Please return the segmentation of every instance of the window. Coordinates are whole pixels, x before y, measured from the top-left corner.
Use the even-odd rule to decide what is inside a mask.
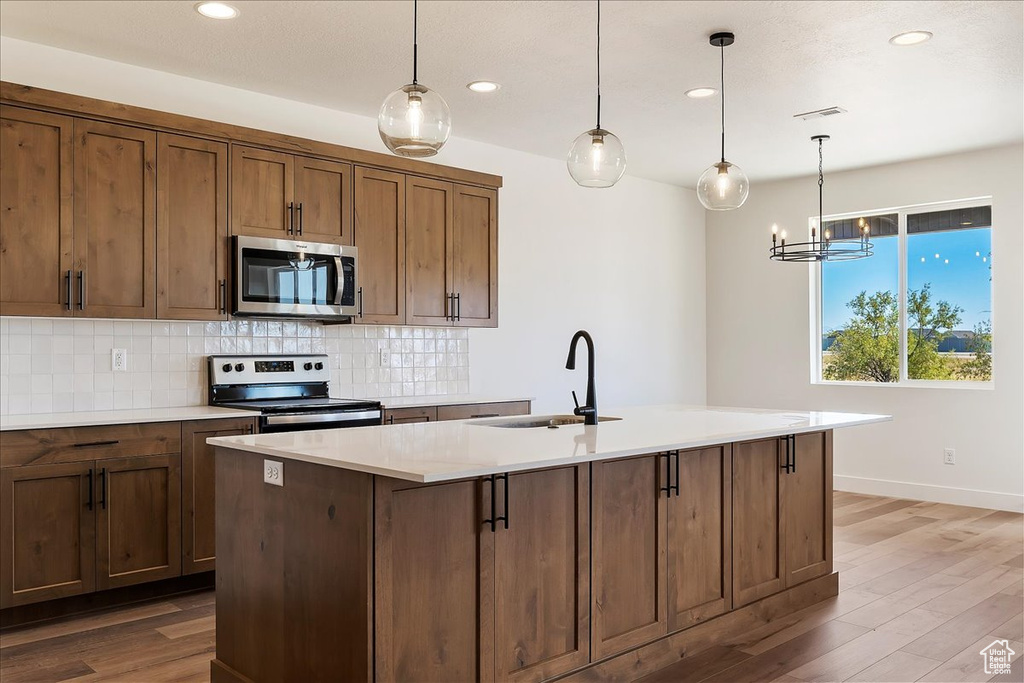
[[[859,225],[868,224],[875,250],[872,257],[855,261],[822,263],[818,268],[813,306],[820,343],[814,354],[814,382],[866,382],[931,386],[967,382],[991,382],[992,374],[991,270],[992,266],[991,207],[984,200],[905,208],[865,214],[827,217],[823,225],[837,239],[857,239]]]

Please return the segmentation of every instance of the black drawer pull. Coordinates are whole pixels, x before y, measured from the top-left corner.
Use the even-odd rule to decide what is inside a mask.
[[[500,417],[499,413],[487,413],[485,414],[477,414],[471,415],[471,418],[483,418]]]
[[[87,509],[91,511],[93,510],[94,506],[93,479],[93,471],[90,467],[87,474],[88,486],[88,490]]]
[[[120,440],[108,440],[106,441],[87,442],[81,443],[76,443],[72,446],[76,448],[92,447],[114,445],[118,444]]]
[[[107,482],[106,469],[101,467],[101,471],[99,476],[101,484],[101,498],[99,502],[103,509],[106,509],[107,505]]]

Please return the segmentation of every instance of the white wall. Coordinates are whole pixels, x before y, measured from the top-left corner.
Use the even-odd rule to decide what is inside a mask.
[[[477,393],[537,396],[536,410],[542,412],[571,408],[570,388],[582,394],[584,374],[564,371],[564,359],[572,333],[583,327],[593,332],[598,350],[598,396],[603,406],[672,401],[705,402],[705,319],[704,212],[690,190],[628,177],[611,190],[585,190],[572,183],[561,161],[453,137],[435,161],[504,176],[499,203],[499,329],[472,331],[470,339],[471,388]],[[373,119],[2,37],[0,41],[0,76],[3,80],[384,152]],[[579,131],[566,131],[567,146]],[[323,87],[345,87],[341,79]]]
[[[810,376],[808,266],[770,261],[767,257],[772,222],[796,232],[817,209],[816,178],[804,178],[754,186],[746,205],[736,212],[707,215],[708,404],[739,404],[773,408],[842,410],[894,414],[892,423],[837,431],[835,438],[835,469],[837,489],[1016,510],[1024,510],[1024,269],[1023,147],[1014,146],[827,175],[825,189],[825,213],[841,213],[988,195],[993,196],[994,390],[811,385]],[[948,467],[942,463],[942,448],[956,447],[957,465]]]

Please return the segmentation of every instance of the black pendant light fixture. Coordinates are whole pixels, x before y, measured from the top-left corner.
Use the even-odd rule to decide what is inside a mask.
[[[623,146],[618,137],[601,127],[600,56],[600,0],[597,0],[597,115],[595,128],[584,132],[575,139],[567,155],[567,167],[571,176],[581,187],[604,188],[613,186],[624,174],[626,159]]]
[[[383,102],[378,118],[378,128],[381,138],[390,151],[399,156],[420,158],[434,156],[449,138],[452,126],[450,109],[444,99],[436,92],[418,83],[417,77],[418,57],[418,0],[414,1],[413,81],[394,92]]]
[[[749,180],[741,168],[725,160],[725,121],[724,48],[735,43],[735,34],[728,32],[720,32],[711,35],[709,41],[711,46],[719,48],[721,55],[721,159],[704,171],[698,182],[697,190],[699,200],[706,209],[718,211],[733,210],[743,205],[749,195]]]
[[[787,243],[787,235],[784,229],[780,236],[777,225],[772,226],[772,245],[770,251],[770,258],[777,261],[800,262],[845,261],[870,257],[873,252],[873,245],[870,240],[870,226],[862,217],[858,222],[855,233],[848,236],[834,236],[829,228],[824,227],[823,216],[823,142],[831,137],[827,135],[816,135],[810,138],[818,143],[819,160],[818,173],[819,203],[819,215],[816,222],[812,221],[810,229],[810,241]]]

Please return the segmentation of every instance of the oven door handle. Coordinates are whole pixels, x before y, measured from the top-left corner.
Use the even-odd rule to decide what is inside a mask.
[[[268,415],[264,417],[266,425],[300,424],[313,423],[335,422],[339,423],[374,419],[379,421],[382,415],[380,410],[369,410],[371,411],[351,412],[317,413],[286,415]]]
[[[336,295],[334,301],[334,305],[338,306],[342,305],[343,293],[344,295],[345,280],[343,268],[343,262],[341,256],[335,256],[334,258],[337,276]]]

